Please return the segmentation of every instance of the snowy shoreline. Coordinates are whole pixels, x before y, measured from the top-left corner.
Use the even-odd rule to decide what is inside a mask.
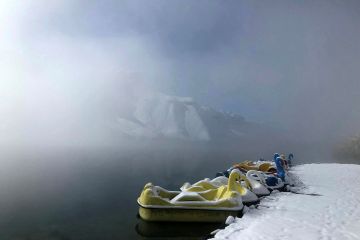
[[[344,164],[307,164],[294,167],[291,171],[291,175],[299,184],[292,190],[302,194],[296,194],[289,192],[274,193],[269,196],[262,199],[260,205],[256,208],[249,209],[242,218],[238,218],[231,224],[223,230],[219,231],[213,239],[248,240],[262,239],[260,240],[285,239],[342,239],[340,240],[360,239],[360,165]]]

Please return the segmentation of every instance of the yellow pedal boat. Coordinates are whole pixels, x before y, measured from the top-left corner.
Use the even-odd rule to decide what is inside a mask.
[[[258,197],[260,197],[270,195],[270,191],[264,185],[259,182],[247,177],[247,176],[242,174],[242,175],[241,179],[243,180],[241,183],[242,186],[248,189]],[[210,181],[216,184],[226,184],[223,182],[226,182],[228,178],[224,176],[220,176]],[[232,172],[234,170],[233,168]],[[244,203],[244,198],[243,201]]]
[[[234,184],[236,191],[240,193],[242,200],[245,205],[251,205],[259,203],[259,199],[256,194],[252,192],[252,189],[251,184],[248,180],[245,175],[244,175],[237,169],[233,169],[230,175],[230,177],[233,172],[237,172],[239,176],[239,181],[236,181]],[[208,179],[209,178],[197,182],[192,185],[188,183],[186,183],[180,188],[182,191],[195,192],[201,193],[212,189],[216,189],[227,184],[229,179],[224,176],[220,176],[213,179],[212,180]]]
[[[139,214],[142,219],[149,221],[162,221],[185,222],[224,222],[229,215],[236,216],[242,216],[243,205],[241,195],[237,190],[236,181],[240,181],[240,176],[239,172],[234,172],[229,177],[227,185],[221,186],[215,189],[211,189],[201,192],[175,191],[170,191],[150,183],[146,184],[138,200],[139,208]]]
[[[266,162],[254,163],[250,161],[243,161],[245,162],[238,163],[232,166],[235,168],[246,171],[253,170],[265,172],[276,172],[276,167],[270,162]]]

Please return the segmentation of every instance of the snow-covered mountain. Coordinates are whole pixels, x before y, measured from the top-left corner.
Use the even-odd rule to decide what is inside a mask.
[[[259,129],[259,127],[245,121],[243,117],[237,114],[223,112],[215,110],[211,108],[200,106],[192,98],[171,96],[159,93],[149,93],[137,98],[132,110],[127,115],[117,116],[116,123],[113,127],[118,131],[125,135],[140,138],[163,138],[178,139],[200,141],[208,141],[217,139],[232,138],[243,138],[253,134]]]
[[[164,137],[184,139],[188,139],[208,141],[210,138],[209,132],[200,115],[197,106],[191,98],[183,98],[165,95],[157,93],[140,98],[135,105],[135,108],[130,119],[120,117],[117,119],[118,129],[128,135],[138,137],[148,137],[152,138],[157,137]]]

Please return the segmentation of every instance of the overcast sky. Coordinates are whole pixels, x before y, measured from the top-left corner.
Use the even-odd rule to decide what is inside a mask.
[[[109,0],[15,1],[5,1],[0,2],[0,107],[2,132],[12,128],[42,128],[45,124],[49,128],[58,129],[58,123],[70,124],[91,100],[102,94],[109,94],[120,101],[127,102],[121,97],[130,85],[176,95],[192,97],[201,104],[228,111],[240,113],[247,119],[297,131],[310,138],[335,136],[360,132],[360,2],[356,0],[338,0],[294,1],[283,0],[267,1],[144,0],[114,1]]]

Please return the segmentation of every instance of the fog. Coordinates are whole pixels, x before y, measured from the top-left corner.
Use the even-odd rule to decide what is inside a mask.
[[[109,138],[105,125],[117,116],[126,115],[137,97],[151,90],[171,95],[192,97],[199,104],[222,110],[239,113],[248,121],[260,123],[285,133],[294,141],[294,145],[308,145],[316,148],[321,145],[331,146],[339,140],[359,132],[360,108],[360,82],[358,78],[360,71],[360,33],[358,29],[360,4],[356,1],[304,1],[300,2],[274,1],[267,3],[256,1],[230,1],[225,4],[221,2],[195,1],[79,1],[1,1],[0,6],[0,27],[1,31],[0,48],[0,101],[1,147],[14,149],[41,146],[90,146],[113,145],[117,147],[127,146],[129,140]]]
[[[139,236],[135,232],[137,206],[135,200],[145,183],[149,181],[169,189],[177,189],[186,181],[192,182],[211,176],[242,160],[270,159],[274,152],[295,153],[294,163],[348,161],[343,159],[343,153],[339,151],[338,159],[333,159],[334,147],[352,136],[360,133],[360,2],[356,0],[270,1],[140,0],[115,1],[69,0],[55,1],[35,0],[21,1],[1,0],[0,5],[0,178],[0,221],[0,239],[134,239]],[[171,101],[184,119],[176,120],[181,137],[138,137],[139,133],[153,133],[137,131],[145,124],[134,117],[134,109],[139,99],[152,94],[158,96],[145,104],[162,100]],[[122,132],[120,123],[127,124],[137,137]],[[155,111],[159,126],[165,125],[161,111]],[[188,132],[182,131],[191,122],[195,123]],[[188,137],[200,132],[201,140]],[[345,151],[357,148],[350,145]],[[168,96],[191,97],[178,98]]]

